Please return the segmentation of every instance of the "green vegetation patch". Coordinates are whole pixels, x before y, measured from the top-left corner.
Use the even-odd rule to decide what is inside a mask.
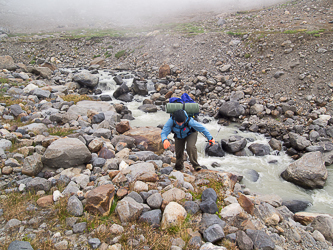
[[[120,50],[122,51],[118,51],[115,55],[116,58],[118,59],[122,57],[127,55],[127,54],[126,50]]]

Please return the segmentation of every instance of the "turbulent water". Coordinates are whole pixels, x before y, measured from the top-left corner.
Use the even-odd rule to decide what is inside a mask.
[[[204,150],[207,142],[205,137],[199,134],[197,144],[199,156],[198,160],[201,165],[205,165],[210,169],[236,173],[243,175],[243,179],[241,183],[246,185],[252,192],[260,194],[277,194],[285,200],[300,200],[308,202],[312,204],[307,208],[306,212],[331,213],[333,206],[333,165],[327,167],[329,173],[327,181],[324,189],[310,190],[306,190],[282,179],[280,175],[293,160],[285,152],[281,152],[277,155],[272,152],[272,155],[262,156],[251,156],[241,157],[228,154],[224,157],[211,157],[205,156]],[[211,121],[205,125],[217,142],[223,139],[228,139],[231,135],[236,134],[248,139],[247,147],[253,143],[268,144],[268,140],[264,135],[255,133],[240,131],[235,125],[227,126],[219,126],[213,118],[201,116],[200,121],[204,118]],[[156,113],[145,113],[137,109],[141,105],[143,100],[149,97],[135,96],[134,101],[125,104],[136,119],[129,122],[132,127],[155,126],[166,123],[170,115],[161,110]],[[107,72],[100,72],[100,87],[104,89],[103,94],[107,94],[112,95],[116,87],[115,83]],[[255,170],[259,175],[259,179],[255,182],[252,179],[251,170]],[[132,81],[131,75],[127,75],[128,79],[124,79],[129,86]],[[220,167],[213,168],[211,163],[217,163]],[[120,103],[120,101],[114,99],[111,103]]]

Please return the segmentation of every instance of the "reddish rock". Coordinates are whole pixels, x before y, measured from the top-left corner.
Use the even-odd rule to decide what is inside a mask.
[[[173,92],[172,91],[168,91],[165,95],[165,98],[168,99],[172,97]]]
[[[121,134],[125,133],[125,132],[130,130],[131,128],[129,124],[129,122],[127,119],[126,121],[122,121],[117,124],[116,127],[116,131]]]
[[[114,171],[110,171],[109,174],[110,179],[112,179],[121,171],[117,170],[112,170]]]
[[[117,192],[117,197],[121,198],[125,197],[128,193],[128,189],[121,187],[123,188],[120,188]]]
[[[104,216],[108,215],[112,204],[113,198],[114,200],[115,189],[114,185],[110,184],[106,184],[108,185],[103,185],[96,188],[87,193],[86,198],[86,204],[85,208],[89,213],[96,214]]]
[[[98,154],[99,157],[102,158],[106,159],[110,159],[115,157],[115,155],[112,151],[105,147],[102,147]]]
[[[169,65],[165,64],[163,65],[159,68],[159,78],[163,78],[167,76],[167,75],[171,75],[171,70]]]
[[[147,172],[149,173],[144,173],[141,175],[137,177],[137,180],[145,182],[157,182],[159,179],[157,174],[152,172]]]
[[[102,68],[105,64],[105,60],[101,57],[96,57],[98,58],[93,59],[90,64],[91,65],[100,65]]]
[[[7,175],[11,174],[13,172],[13,168],[9,166],[4,166],[6,167],[3,167],[1,172],[3,173],[1,174]]]
[[[239,196],[238,201],[240,205],[248,214],[253,215],[254,211],[254,205],[252,201],[244,195],[240,193],[239,192]]]
[[[37,205],[44,208],[45,207],[49,207],[53,205],[53,195],[50,195],[42,197],[37,200]]]
[[[50,63],[46,62],[44,63],[40,66],[45,67],[46,67],[53,71],[54,71],[58,68],[54,65]]]
[[[147,143],[148,144],[148,148],[147,150],[155,152],[157,154],[161,154],[164,150],[161,140],[161,129],[156,127],[151,127],[147,126],[145,127],[140,127],[134,128],[124,133],[124,135],[129,136],[135,139],[136,146],[137,145],[138,145],[143,141]]]

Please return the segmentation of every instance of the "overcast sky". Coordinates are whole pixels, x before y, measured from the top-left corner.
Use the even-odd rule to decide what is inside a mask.
[[[213,12],[215,14],[238,10],[242,10],[266,7],[279,2],[287,2],[284,0],[0,0],[0,26],[9,26],[13,28],[24,28],[24,26],[34,25],[39,26],[50,24],[62,26],[75,23],[79,25],[81,23],[94,25],[97,23],[101,23],[119,25],[130,25],[145,24],[162,20],[165,22],[169,18],[201,12]]]

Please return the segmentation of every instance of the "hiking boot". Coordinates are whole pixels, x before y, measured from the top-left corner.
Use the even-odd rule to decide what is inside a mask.
[[[199,165],[198,166],[194,166],[195,171],[199,171],[203,168]]]
[[[178,171],[182,171],[184,168],[184,166],[177,166],[176,164],[175,169]]]

